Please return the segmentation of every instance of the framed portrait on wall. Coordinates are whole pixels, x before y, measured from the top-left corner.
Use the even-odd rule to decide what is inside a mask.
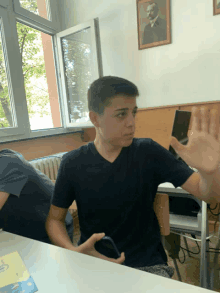
[[[213,15],[215,15],[220,14],[220,0],[213,0]]]
[[[169,44],[171,43],[170,18],[170,0],[136,0],[137,6],[137,18],[138,38],[138,42],[139,50],[159,46]]]

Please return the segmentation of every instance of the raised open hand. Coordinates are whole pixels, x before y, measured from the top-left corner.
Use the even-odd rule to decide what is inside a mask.
[[[187,145],[181,145],[175,137],[171,136],[171,145],[179,156],[191,167],[195,168],[201,173],[211,175],[217,169],[220,164],[220,130],[219,115],[218,111],[214,109],[210,111],[204,107],[200,108],[196,107],[192,107],[192,128]]]

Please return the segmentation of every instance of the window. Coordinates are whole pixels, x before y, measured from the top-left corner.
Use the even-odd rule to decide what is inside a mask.
[[[34,22],[44,26],[45,28],[49,28],[51,30],[55,33],[59,31],[60,29],[57,7],[56,6],[56,2],[53,1],[53,5],[49,5],[51,1],[47,0],[7,0],[13,2],[14,11],[15,11],[17,20],[20,17],[23,21],[27,21],[27,19],[30,24],[32,23],[33,24]]]
[[[55,72],[55,67],[53,55],[52,42],[51,36],[30,27],[24,24],[17,22],[17,28],[19,45],[22,62],[22,67],[26,97],[27,102],[30,125],[31,130],[53,128],[62,126],[58,96]]]
[[[98,27],[98,19],[92,20],[61,32],[57,15],[57,5],[50,5],[50,0],[0,0],[0,127],[0,136],[2,142],[69,132],[80,130],[84,127],[93,127],[88,115],[87,94],[88,88],[93,81],[102,75],[102,68],[100,52],[100,45]]]
[[[51,21],[50,3],[49,0],[42,0],[44,1],[34,0],[30,1],[26,0],[19,0],[20,6],[21,7],[33,13]]]
[[[4,7],[5,9],[7,7],[9,2],[8,1],[10,0],[0,0],[0,6]]]
[[[2,32],[3,34],[2,25],[2,19],[0,19],[0,73],[1,71],[0,80],[0,128],[4,128],[13,127],[15,126],[15,122],[13,119],[11,104],[10,96],[9,93],[8,80],[6,72],[5,61],[3,50],[4,46],[4,42],[2,42]]]
[[[102,70],[101,57],[99,53],[100,45],[98,37],[98,20],[96,19],[83,24],[81,24],[57,34],[57,38],[59,54],[62,58],[59,58],[60,63],[60,67],[62,70],[62,86],[64,90],[63,93],[66,103],[65,111],[67,119],[66,122],[68,126],[76,127],[77,125],[90,127],[94,127],[89,118],[89,114],[87,102],[87,92],[90,85],[94,80],[102,76]],[[96,56],[98,51],[98,57]]]
[[[16,48],[16,40],[14,36],[13,32],[10,28],[10,21],[11,21],[8,17],[7,9],[0,7],[0,34],[1,38],[0,59],[1,72],[0,75],[1,88],[0,95],[0,118],[1,124],[0,131],[1,141],[6,141],[15,135],[20,136],[24,135],[25,131],[27,131],[29,121],[24,119],[26,113],[25,109],[26,105],[25,99],[19,98],[25,95],[22,85],[22,72],[19,66],[17,68],[16,63],[20,57],[19,52]],[[10,48],[14,48],[16,50],[10,50]],[[15,104],[15,97],[17,97],[17,100]]]

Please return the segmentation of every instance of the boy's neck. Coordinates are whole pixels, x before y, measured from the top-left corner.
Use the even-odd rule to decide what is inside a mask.
[[[122,149],[122,147],[121,146],[117,147],[102,142],[96,138],[94,141],[94,144],[96,148],[100,155],[106,159],[107,160],[111,162],[112,162],[117,158],[120,153]]]

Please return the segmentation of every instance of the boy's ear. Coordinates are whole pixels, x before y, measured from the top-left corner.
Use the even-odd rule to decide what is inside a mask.
[[[99,123],[98,122],[98,116],[95,112],[91,111],[89,113],[89,117],[92,123],[95,127],[98,127]]]

